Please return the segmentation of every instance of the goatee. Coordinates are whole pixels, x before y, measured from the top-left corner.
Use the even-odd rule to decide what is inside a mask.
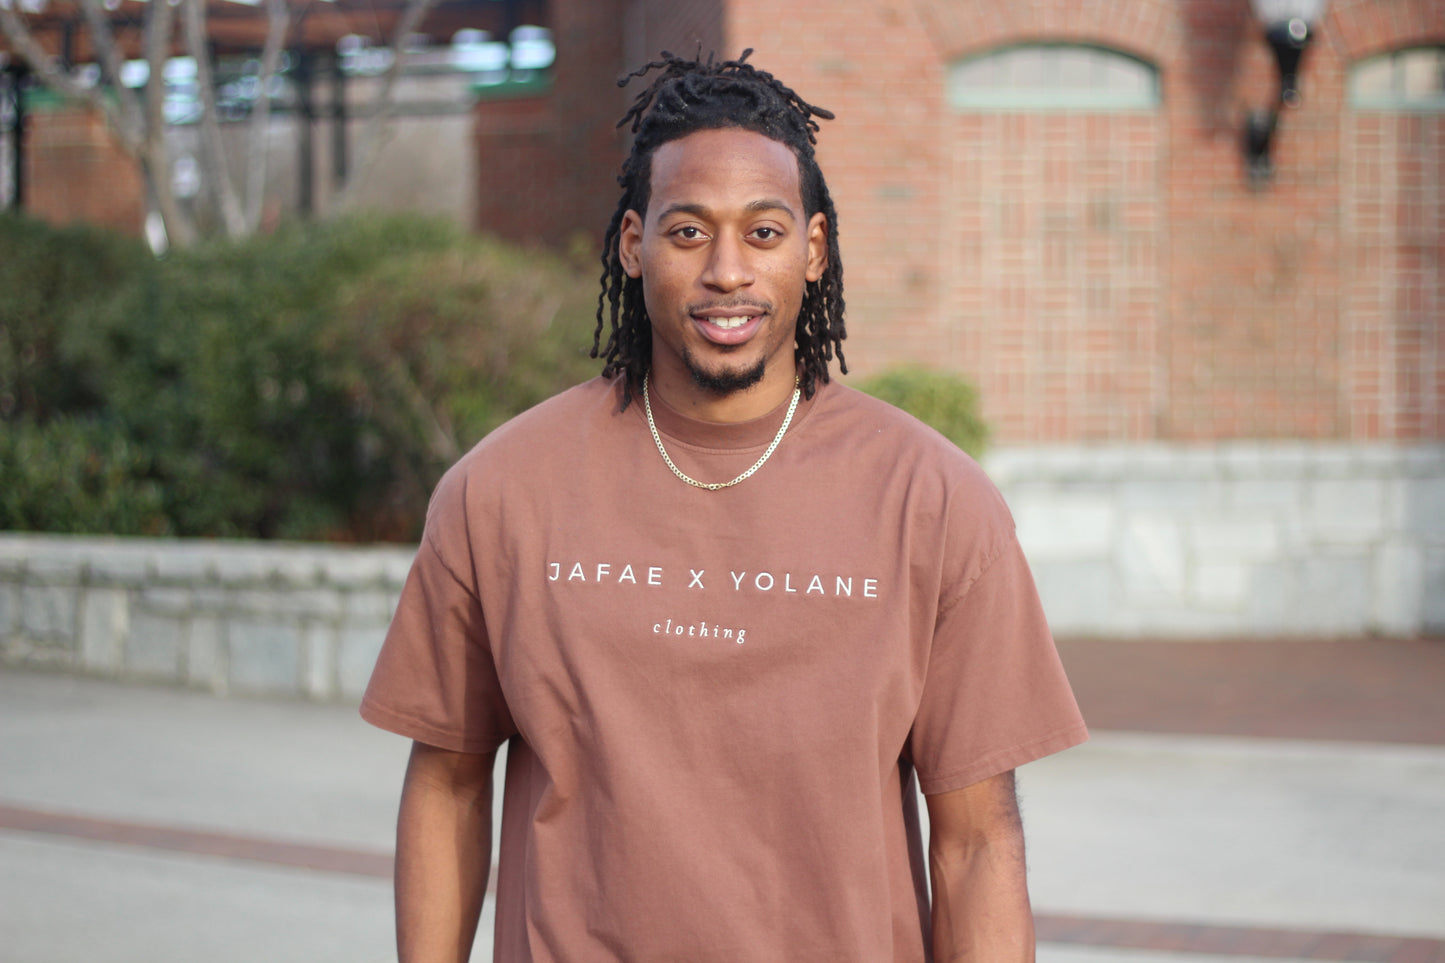
[[[761,381],[765,372],[766,358],[760,359],[754,367],[741,371],[709,371],[700,367],[688,352],[684,352],[683,360],[695,385],[707,391],[720,396],[724,396],[748,389]]]

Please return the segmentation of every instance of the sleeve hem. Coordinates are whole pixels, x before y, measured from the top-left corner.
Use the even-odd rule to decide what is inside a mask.
[[[926,795],[934,795],[961,789],[1043,757],[1080,744],[1088,739],[1088,730],[1081,720],[1065,728],[1052,732],[1037,739],[990,753],[968,767],[938,775],[919,775],[919,788]]]
[[[494,751],[501,742],[496,740],[491,741],[436,727],[368,700],[363,700],[359,712],[363,720],[379,728],[422,743],[451,751],[484,754]]]

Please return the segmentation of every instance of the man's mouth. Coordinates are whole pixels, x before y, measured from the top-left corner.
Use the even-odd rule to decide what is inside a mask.
[[[695,305],[689,313],[698,331],[706,340],[724,347],[734,347],[747,342],[754,336],[769,313],[768,306],[763,304],[735,303]]]

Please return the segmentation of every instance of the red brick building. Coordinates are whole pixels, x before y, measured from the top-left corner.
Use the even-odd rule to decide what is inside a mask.
[[[1276,102],[1280,80],[1247,0],[551,0],[533,10],[556,44],[550,81],[535,88],[496,86],[474,105],[475,227],[530,241],[596,243],[614,208],[625,138],[614,126],[634,93],[611,82],[665,49],[735,56],[745,47],[809,101],[837,112],[820,134],[820,157],[839,210],[853,370],[861,375],[904,360],[955,370],[977,383],[995,436],[987,467],[1007,495],[1052,625],[1061,635],[1445,635],[1445,67],[1445,4],[1438,0],[1331,0],[1301,67],[1302,106],[1285,111],[1273,143],[1273,178],[1252,181],[1243,148],[1247,114]],[[95,125],[52,130],[58,150],[94,141]],[[459,152],[417,135],[412,146],[433,153]],[[400,165],[412,188],[426,180],[415,161]]]
[[[1251,187],[1241,146],[1246,113],[1270,105],[1279,91],[1275,64],[1246,0],[662,0],[553,0],[548,11],[558,51],[553,86],[540,98],[484,101],[478,106],[479,227],[560,242],[579,232],[594,236],[611,212],[624,141],[612,126],[631,95],[612,91],[611,80],[662,50],[756,51],[751,59],[838,116],[820,134],[820,155],[839,210],[854,371],[910,360],[956,369],[977,381],[998,441],[1005,444],[1252,440],[1421,441],[1445,439],[1445,260],[1445,87],[1441,81],[1445,6],[1435,0],[1333,0],[1301,67],[1304,104],[1281,117],[1270,183]]]

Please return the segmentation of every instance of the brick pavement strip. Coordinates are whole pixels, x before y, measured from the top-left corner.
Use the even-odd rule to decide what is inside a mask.
[[[0,829],[47,834],[100,842],[258,862],[328,872],[390,879],[392,875],[392,854],[296,843],[258,837],[95,818],[0,804]]]
[[[1212,955],[1363,963],[1445,963],[1445,940],[1387,935],[1076,916],[1041,913],[1036,916],[1038,940],[1051,943]],[[28,832],[314,870],[376,878],[391,878],[393,863],[391,854],[295,843],[259,837],[103,819],[0,804],[0,830]]]
[[[1353,933],[1087,917],[1037,913],[1036,930],[1040,942],[1211,955],[1300,960],[1345,961],[1352,963],[1445,963],[1445,940],[1377,934]]]

